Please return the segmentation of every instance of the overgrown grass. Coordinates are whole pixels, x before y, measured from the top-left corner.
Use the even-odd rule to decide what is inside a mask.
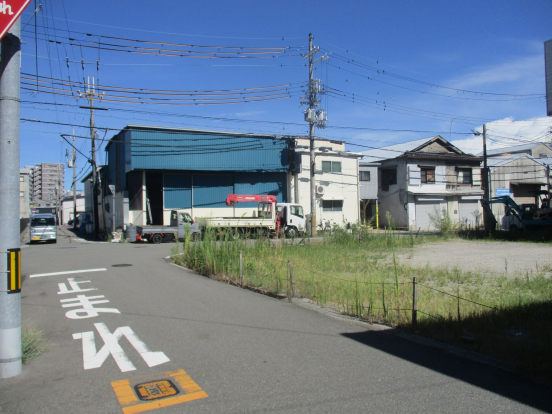
[[[28,361],[39,356],[48,348],[48,344],[44,338],[44,333],[40,330],[31,325],[25,324],[22,328],[21,344],[22,350],[22,363],[24,364]]]
[[[260,237],[247,241],[234,241],[228,232],[217,238],[217,231],[208,231],[203,242],[173,246],[174,261],[204,275],[239,283],[239,251],[243,256],[243,284],[284,296],[290,293],[289,265],[293,266],[296,296],[368,321],[411,329],[413,286],[413,276],[418,280],[418,324],[415,329],[424,335],[470,348],[510,362],[521,368],[543,373],[552,373],[552,357],[549,353],[539,359],[531,358],[531,354],[539,354],[552,344],[552,319],[549,314],[552,301],[552,285],[544,267],[539,273],[524,278],[500,277],[486,278],[480,274],[453,269],[434,269],[427,267],[413,267],[402,264],[396,258],[396,254],[428,241],[441,240],[436,236],[420,236],[390,232],[375,235],[354,226],[350,232],[339,229],[322,244],[309,244],[296,239],[293,245],[283,244],[275,245]]]

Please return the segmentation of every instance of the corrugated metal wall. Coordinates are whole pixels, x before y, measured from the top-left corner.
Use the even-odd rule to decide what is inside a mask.
[[[115,185],[117,178],[117,164],[116,159],[117,153],[116,149],[117,143],[112,142],[108,149],[107,153],[108,163],[108,180],[110,185]]]
[[[177,174],[164,174],[164,209],[188,209],[192,207],[192,179],[191,175]]]
[[[234,179],[233,175],[193,175],[193,201],[194,207],[203,208],[226,207],[226,196],[234,192]]]
[[[116,185],[116,191],[126,191],[126,172],[131,171],[130,164],[131,161],[130,156],[130,138],[127,132],[122,132],[111,140],[107,149],[108,175],[108,180],[110,185]]]
[[[212,208],[227,207],[225,202],[228,194],[257,194],[276,195],[279,202],[287,202],[287,181],[285,173],[258,173],[254,174],[248,173],[208,174],[187,174],[169,173],[164,175],[164,209],[186,209],[192,207],[192,199],[194,208]],[[240,203],[239,207],[255,207],[258,203]]]
[[[259,174],[237,173],[235,175],[235,194],[244,195],[248,194],[257,195],[276,195],[278,202],[287,202],[287,178],[285,173],[269,173]],[[240,203],[239,207],[255,207],[258,203]]]
[[[132,159],[132,169],[192,170],[201,171],[246,171],[283,172],[288,171],[289,167],[288,141],[284,139],[273,139],[267,138],[218,134],[206,134],[189,132],[163,132],[152,130],[142,131],[130,130],[132,141],[131,155]]]

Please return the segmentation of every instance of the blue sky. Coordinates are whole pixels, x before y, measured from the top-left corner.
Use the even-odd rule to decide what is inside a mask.
[[[277,134],[307,135],[309,126],[303,121],[300,90],[309,77],[305,59],[300,57],[308,43],[308,33],[314,34],[314,45],[322,47],[317,57],[327,53],[329,59],[316,65],[315,77],[321,77],[329,94],[323,95],[321,107],[328,110],[328,128],[315,131],[317,136],[348,141],[348,150],[359,151],[440,134],[470,153],[480,151],[480,140],[470,134],[487,122],[491,148],[549,138],[547,134],[551,122],[546,117],[543,42],[552,38],[552,1],[282,1],[276,2],[240,1],[119,1],[43,0],[35,22],[33,1],[22,17],[22,73],[35,81],[27,80],[22,94],[21,118],[65,124],[61,125],[24,121],[21,125],[21,166],[44,162],[65,162],[65,151],[71,147],[60,138],[60,134],[74,134],[87,137],[89,117],[86,100],[48,93],[72,94],[47,88],[68,89],[56,80],[78,82],[93,76],[102,85],[123,88],[181,91],[196,90],[242,89],[287,84],[289,98],[229,105],[155,105],[102,102],[110,111],[95,111],[97,127],[119,129],[128,124],[150,125]],[[226,49],[170,47],[167,43],[203,46],[263,48],[289,47],[281,57],[262,59],[207,59],[128,53],[106,50],[120,44],[157,48],[175,48],[222,52]],[[90,155],[90,139],[77,138],[77,148],[85,155]],[[77,172],[85,175],[87,164],[78,153]],[[110,139],[116,131],[99,129],[100,139]],[[65,187],[70,188],[72,171],[67,169]],[[98,155],[98,164],[104,160],[103,146]],[[41,88],[36,93],[37,67]],[[73,84],[73,94],[83,86]]]

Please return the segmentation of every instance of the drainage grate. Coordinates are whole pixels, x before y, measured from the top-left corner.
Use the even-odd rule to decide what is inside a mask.
[[[129,267],[134,265],[131,264],[116,264],[112,265],[112,267]]]

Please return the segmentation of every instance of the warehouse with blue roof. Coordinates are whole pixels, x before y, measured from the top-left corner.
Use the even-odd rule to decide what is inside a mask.
[[[128,125],[111,138],[105,149],[107,165],[101,168],[101,194],[99,198],[100,229],[110,231],[116,227],[130,224],[139,225],[167,225],[170,221],[170,210],[186,210],[194,217],[240,216],[252,214],[256,209],[256,203],[241,203],[236,207],[228,207],[225,202],[228,194],[259,194],[276,196],[278,201],[300,203],[308,200],[310,184],[303,178],[308,172],[308,164],[303,137],[212,131],[205,130],[134,125]],[[328,173],[325,177],[321,168],[317,173],[322,185],[330,185],[335,182],[338,187],[328,190],[326,198],[342,200],[340,210],[326,209],[326,217],[333,216],[345,221],[344,210],[352,223],[358,221],[358,154],[345,152],[345,143],[341,141],[316,140],[321,149],[317,151],[317,159],[331,159],[343,165],[338,176],[334,174],[330,182]],[[318,194],[320,214],[324,211],[324,206],[336,205],[335,201],[323,202],[324,194]],[[309,203],[303,203],[306,213],[310,213]]]

